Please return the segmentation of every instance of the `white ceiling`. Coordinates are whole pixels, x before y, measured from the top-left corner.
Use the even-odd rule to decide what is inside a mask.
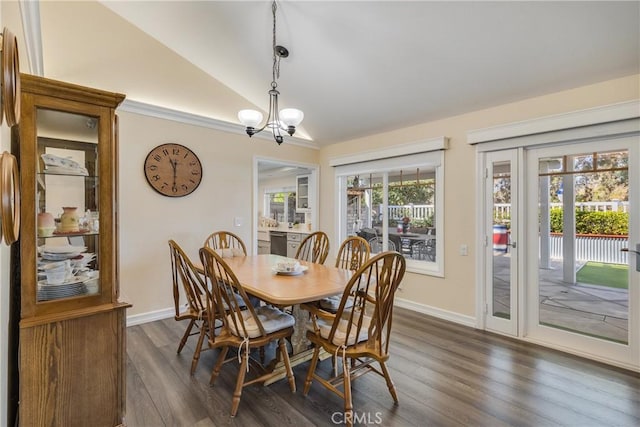
[[[306,115],[299,134],[310,138],[319,146],[325,145],[627,75],[640,73],[640,1],[540,2],[300,1],[281,1],[278,10],[278,43],[290,49],[290,57],[282,60],[280,77],[281,107],[299,107]],[[271,69],[271,6],[269,1],[111,1],[57,2],[40,2],[44,76],[125,93],[128,98],[232,122],[240,108],[267,108]]]

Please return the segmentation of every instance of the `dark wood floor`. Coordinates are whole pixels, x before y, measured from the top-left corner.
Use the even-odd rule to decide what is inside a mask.
[[[394,405],[382,378],[372,374],[359,378],[353,385],[354,410],[362,425],[403,426],[640,426],[640,374],[627,371],[432,318],[412,311],[396,309],[389,367],[398,391],[399,405]],[[127,426],[131,427],[236,425],[241,426],[298,426],[311,425],[330,426],[341,420],[342,400],[314,382],[306,399],[301,392],[309,363],[294,368],[298,391],[292,395],[285,380],[266,387],[255,385],[244,389],[237,417],[231,418],[229,413],[237,366],[234,362],[226,364],[214,387],[208,385],[210,370],[216,355],[212,350],[204,352],[195,375],[189,376],[194,337],[180,355],[176,354],[177,344],[186,324],[168,319],[127,328]],[[331,359],[320,363],[320,369],[331,370]]]

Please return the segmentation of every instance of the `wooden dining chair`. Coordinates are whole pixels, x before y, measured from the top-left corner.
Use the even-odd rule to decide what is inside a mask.
[[[370,253],[370,245],[364,238],[356,236],[350,236],[343,241],[339,249],[336,260],[335,267],[352,270],[354,271],[358,269],[369,259]]]
[[[241,238],[232,232],[224,231],[218,231],[211,234],[206,238],[203,246],[215,249],[228,249],[232,251],[232,256],[246,256],[247,254],[246,247]]]
[[[315,348],[305,382],[303,394],[307,395],[314,379],[328,389],[344,399],[344,421],[350,426],[353,420],[353,409],[351,393],[351,382],[367,372],[374,372],[383,377],[394,402],[398,402],[397,394],[386,364],[389,357],[389,345],[391,330],[393,305],[395,293],[404,275],[406,266],[404,257],[397,252],[387,251],[373,257],[354,273],[347,285],[336,313],[331,313],[321,309],[314,305],[303,305],[311,314],[313,330],[308,330],[306,336]],[[342,359],[342,373],[338,374],[336,367],[328,378],[316,372],[321,349],[332,355]],[[352,300],[352,306],[347,309],[348,300]],[[375,361],[379,365],[379,369],[374,365]]]
[[[208,290],[201,275],[195,268],[191,261],[179,245],[173,240],[168,241],[170,250],[173,285],[173,292],[175,313],[174,317],[176,321],[189,320],[189,323],[178,346],[177,353],[181,352],[190,336],[198,334],[198,339],[193,356],[190,373],[193,375],[197,366],[204,341],[209,332],[209,318],[207,310],[207,296]],[[185,293],[187,307],[185,311],[181,311],[180,288]]]
[[[210,384],[214,385],[223,364],[236,360],[236,357],[226,358],[229,348],[236,349],[240,363],[236,384],[232,400],[231,416],[236,416],[243,388],[251,384],[264,382],[279,375],[273,372],[273,366],[283,360],[291,392],[295,392],[296,388],[295,381],[286,346],[285,339],[290,338],[293,332],[294,317],[272,306],[253,307],[249,301],[249,297],[231,269],[221,256],[210,248],[200,248],[200,257],[205,274],[212,285],[212,297],[208,299],[207,310],[210,322],[220,317],[222,324],[215,334],[209,335],[209,348],[219,348],[220,352],[211,373]],[[254,359],[249,363],[251,349],[262,347],[277,340],[276,360],[270,364],[271,370],[261,362]],[[250,368],[258,369],[257,375],[251,379],[246,379],[246,375]]]
[[[324,264],[329,252],[329,238],[323,231],[317,231],[308,235],[303,239],[298,248],[294,258],[314,263]]]
[[[359,269],[370,257],[370,247],[368,243],[364,238],[356,236],[350,236],[343,241],[339,249],[335,264],[335,267],[355,271]],[[323,298],[318,302],[321,308],[333,312],[337,310],[341,299],[341,295],[337,295]]]

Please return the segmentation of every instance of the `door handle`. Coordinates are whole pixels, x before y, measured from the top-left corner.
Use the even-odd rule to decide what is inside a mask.
[[[516,247],[517,249],[517,243],[515,242],[513,242],[509,244],[508,245],[515,249]]]
[[[621,251],[626,252],[635,253],[636,257],[636,271],[640,271],[640,244],[636,244],[636,248],[635,250],[627,248],[622,248]]]

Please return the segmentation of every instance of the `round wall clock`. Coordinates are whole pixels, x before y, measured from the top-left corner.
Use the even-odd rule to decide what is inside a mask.
[[[4,240],[7,245],[10,245],[16,241],[19,235],[20,227],[20,189],[19,184],[20,178],[16,158],[8,152],[3,152],[0,162],[2,175],[0,181],[0,211],[2,222],[2,234],[4,234]]]
[[[2,103],[4,107],[4,113],[8,126],[13,126],[19,123],[20,119],[20,76],[18,55],[17,42],[15,35],[5,27],[2,34],[2,60],[0,74],[1,78],[0,83],[2,87]]]
[[[148,182],[154,190],[163,195],[171,197],[179,197],[187,195],[193,192],[199,185],[202,179],[202,165],[195,153],[188,148],[182,145],[173,143],[168,143],[157,146],[149,152],[145,160],[144,167],[145,176]]]

